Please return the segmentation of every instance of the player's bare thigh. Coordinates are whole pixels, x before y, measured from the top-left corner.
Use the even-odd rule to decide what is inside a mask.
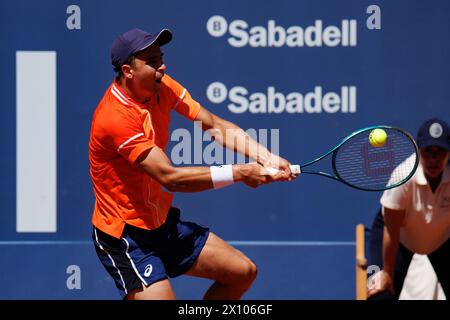
[[[175,300],[176,296],[171,285],[169,280],[165,279],[154,283],[146,287],[143,284],[143,288],[134,290],[127,295],[127,300]]]
[[[223,283],[228,283],[243,279],[244,278],[251,278],[256,276],[256,265],[245,255],[242,252],[231,246],[211,231],[205,245],[195,263],[187,273],[188,275],[216,280]]]

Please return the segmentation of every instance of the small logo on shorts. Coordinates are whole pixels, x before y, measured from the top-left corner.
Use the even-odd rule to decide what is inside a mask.
[[[145,277],[149,277],[151,275],[152,271],[152,269],[153,269],[151,264],[148,264],[145,268],[144,275]]]

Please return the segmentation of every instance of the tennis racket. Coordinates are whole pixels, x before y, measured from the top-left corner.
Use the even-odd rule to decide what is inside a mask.
[[[302,165],[290,165],[291,172],[295,174],[312,174],[322,176],[336,180],[356,189],[368,191],[380,191],[394,188],[408,181],[413,175],[417,168],[419,160],[417,144],[409,133],[400,128],[382,125],[369,127],[356,131],[345,138],[336,146],[323,155],[316,159]],[[370,144],[369,139],[370,132],[377,128],[382,129],[386,132],[387,138],[386,143],[380,147],[375,147]],[[326,158],[327,156],[331,156],[331,160],[332,174],[325,172],[308,170],[308,167]],[[276,174],[279,170],[272,168],[268,168],[270,174]]]

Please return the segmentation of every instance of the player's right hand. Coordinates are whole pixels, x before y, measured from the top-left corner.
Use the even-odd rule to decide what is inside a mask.
[[[241,181],[250,187],[255,188],[267,183],[272,182],[270,175],[266,169],[261,165],[257,163],[249,163],[247,164],[235,165],[239,181]]]

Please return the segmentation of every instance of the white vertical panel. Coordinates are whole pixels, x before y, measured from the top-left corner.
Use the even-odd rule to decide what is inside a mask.
[[[16,58],[16,204],[16,232],[56,232],[57,227],[56,202],[56,117],[56,51],[16,51]]]

